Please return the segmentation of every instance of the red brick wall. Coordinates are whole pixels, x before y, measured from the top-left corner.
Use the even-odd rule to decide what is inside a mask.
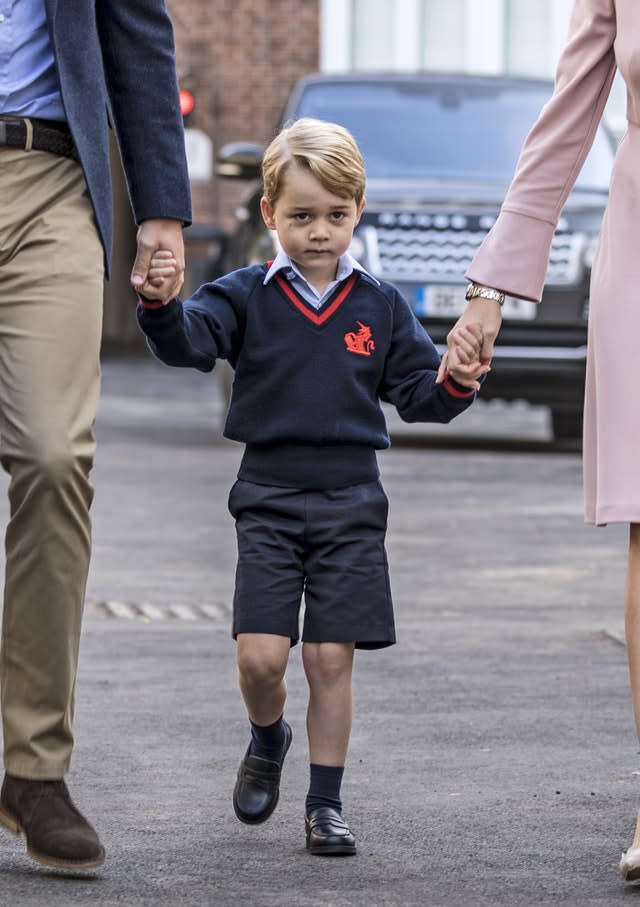
[[[214,141],[214,150],[229,141],[246,140],[264,143],[271,137],[285,100],[293,84],[302,75],[317,71],[319,64],[319,0],[168,0],[167,5],[174,24],[178,71],[181,84],[193,91],[197,103],[189,124],[205,131]],[[244,185],[214,179],[211,185],[193,186],[194,217],[195,221],[227,223]]]

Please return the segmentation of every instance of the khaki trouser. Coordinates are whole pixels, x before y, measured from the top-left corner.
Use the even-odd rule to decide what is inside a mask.
[[[5,584],[0,662],[0,690],[6,772],[17,776],[40,779],[61,778],[68,768],[73,744],[72,719],[81,622],[91,545],[89,510],[93,492],[89,480],[95,446],[93,430],[99,390],[99,352],[102,318],[103,256],[81,167],[77,162],[44,152],[1,148],[0,153],[0,462],[9,475],[10,518],[6,534]]]

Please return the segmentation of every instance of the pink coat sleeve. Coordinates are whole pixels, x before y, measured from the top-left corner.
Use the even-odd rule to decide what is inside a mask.
[[[575,0],[567,42],[559,60],[554,91],[524,143],[513,180],[504,201],[498,220],[487,236],[468,269],[466,277],[472,281],[499,289],[508,294],[538,301],[542,294],[552,239],[563,206],[573,186],[594,139],[609,94],[616,69],[613,44],[616,34],[615,0]]]

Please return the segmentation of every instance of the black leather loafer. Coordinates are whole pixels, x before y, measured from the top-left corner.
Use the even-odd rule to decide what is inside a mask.
[[[317,807],[305,818],[306,846],[311,854],[316,855],[336,856],[341,855],[356,855],[356,842],[346,822],[338,811],[330,807]]]
[[[282,767],[292,739],[291,727],[285,722],[286,735],[282,758],[279,763],[249,754],[249,749],[239,767],[233,794],[233,805],[235,813],[239,820],[247,824],[259,824],[267,820],[276,808],[279,798],[279,789]]]

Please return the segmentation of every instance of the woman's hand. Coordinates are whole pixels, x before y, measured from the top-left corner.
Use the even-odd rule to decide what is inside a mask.
[[[450,377],[460,384],[476,391],[480,389],[480,378],[490,370],[490,366],[481,362],[479,356],[482,343],[482,329],[478,323],[466,324],[453,328],[449,336],[449,342],[456,355],[451,356],[447,353],[444,358],[446,369]]]
[[[482,340],[479,357],[483,366],[489,367],[493,356],[494,343],[502,322],[501,308],[498,302],[494,300],[477,297],[468,301],[466,308],[452,329],[447,336],[448,350],[441,363],[437,378],[438,384],[443,381],[448,367],[460,365],[456,344],[459,329],[464,325],[474,324],[479,326],[482,333]]]

